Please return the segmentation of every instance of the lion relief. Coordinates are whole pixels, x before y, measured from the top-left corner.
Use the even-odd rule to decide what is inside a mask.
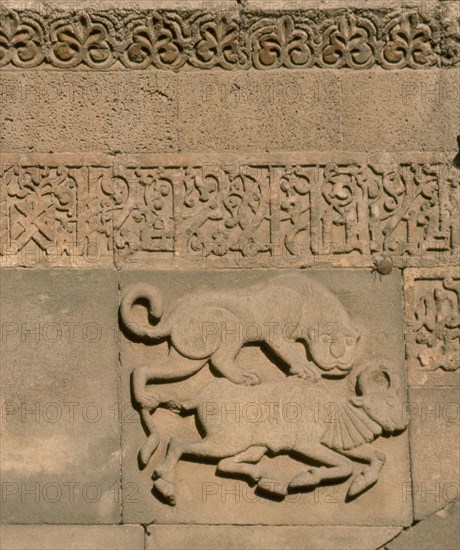
[[[303,275],[278,275],[268,281],[236,290],[197,291],[179,299],[165,311],[161,291],[153,284],[140,283],[130,287],[123,293],[120,309],[121,319],[127,331],[139,338],[150,340],[169,339],[170,353],[166,359],[146,367],[136,367],[133,372],[133,396],[144,409],[153,410],[158,406],[157,396],[145,390],[148,382],[184,379],[195,373],[208,362],[224,377],[237,384],[255,385],[261,382],[260,372],[250,369],[243,372],[235,366],[235,360],[244,344],[257,343],[266,346],[287,365],[290,374],[315,382],[323,372],[331,376],[345,376],[355,363],[357,342],[361,336],[340,300],[322,284]],[[146,304],[150,318],[157,320],[155,325],[147,323],[143,326],[136,324],[133,307],[137,303]],[[305,345],[305,354],[295,343],[299,341]]]

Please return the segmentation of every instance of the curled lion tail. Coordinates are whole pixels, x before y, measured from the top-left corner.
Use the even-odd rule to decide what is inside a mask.
[[[133,306],[135,302],[146,302],[149,315],[160,321],[164,311],[163,300],[160,290],[155,285],[143,283],[139,283],[128,288],[123,295],[121,300],[120,311],[121,319],[126,329],[132,334],[139,337],[147,337],[153,339],[158,339],[169,335],[169,329],[161,322],[155,326],[148,325],[144,326],[140,326],[133,313]]]

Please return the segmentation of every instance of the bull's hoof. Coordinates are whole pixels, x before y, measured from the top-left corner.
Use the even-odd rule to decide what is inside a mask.
[[[312,469],[298,473],[289,483],[289,488],[307,488],[317,486],[321,482],[321,478],[318,474],[317,469],[312,468]]]
[[[269,477],[262,477],[259,481],[257,485],[258,488],[263,491],[270,494],[285,497],[288,493],[287,486],[282,484],[280,481],[268,478]]]
[[[176,501],[175,488],[174,484],[167,481],[161,478],[160,478],[155,481],[154,486],[156,490],[160,493],[166,502],[172,506],[176,506]]]
[[[374,477],[366,474],[364,471],[355,477],[352,482],[349,488],[347,493],[347,497],[351,498],[356,496],[360,494],[368,489],[377,482],[377,479],[374,479]]]

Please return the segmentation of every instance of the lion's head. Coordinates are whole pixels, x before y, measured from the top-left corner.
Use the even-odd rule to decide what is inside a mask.
[[[327,371],[329,375],[340,376],[344,376],[350,371],[353,366],[355,361],[357,344],[360,338],[360,331],[352,325],[345,326],[340,323],[327,323],[322,326],[310,328],[307,332],[307,343],[311,354],[314,361],[322,370]]]

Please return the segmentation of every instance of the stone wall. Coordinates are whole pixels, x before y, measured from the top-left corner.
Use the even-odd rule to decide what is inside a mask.
[[[0,9],[1,159],[0,167],[1,365],[1,547],[6,549],[281,548],[298,549],[459,548],[457,521],[460,477],[459,209],[460,59],[460,1],[160,0],[71,2],[32,1],[3,3]]]

